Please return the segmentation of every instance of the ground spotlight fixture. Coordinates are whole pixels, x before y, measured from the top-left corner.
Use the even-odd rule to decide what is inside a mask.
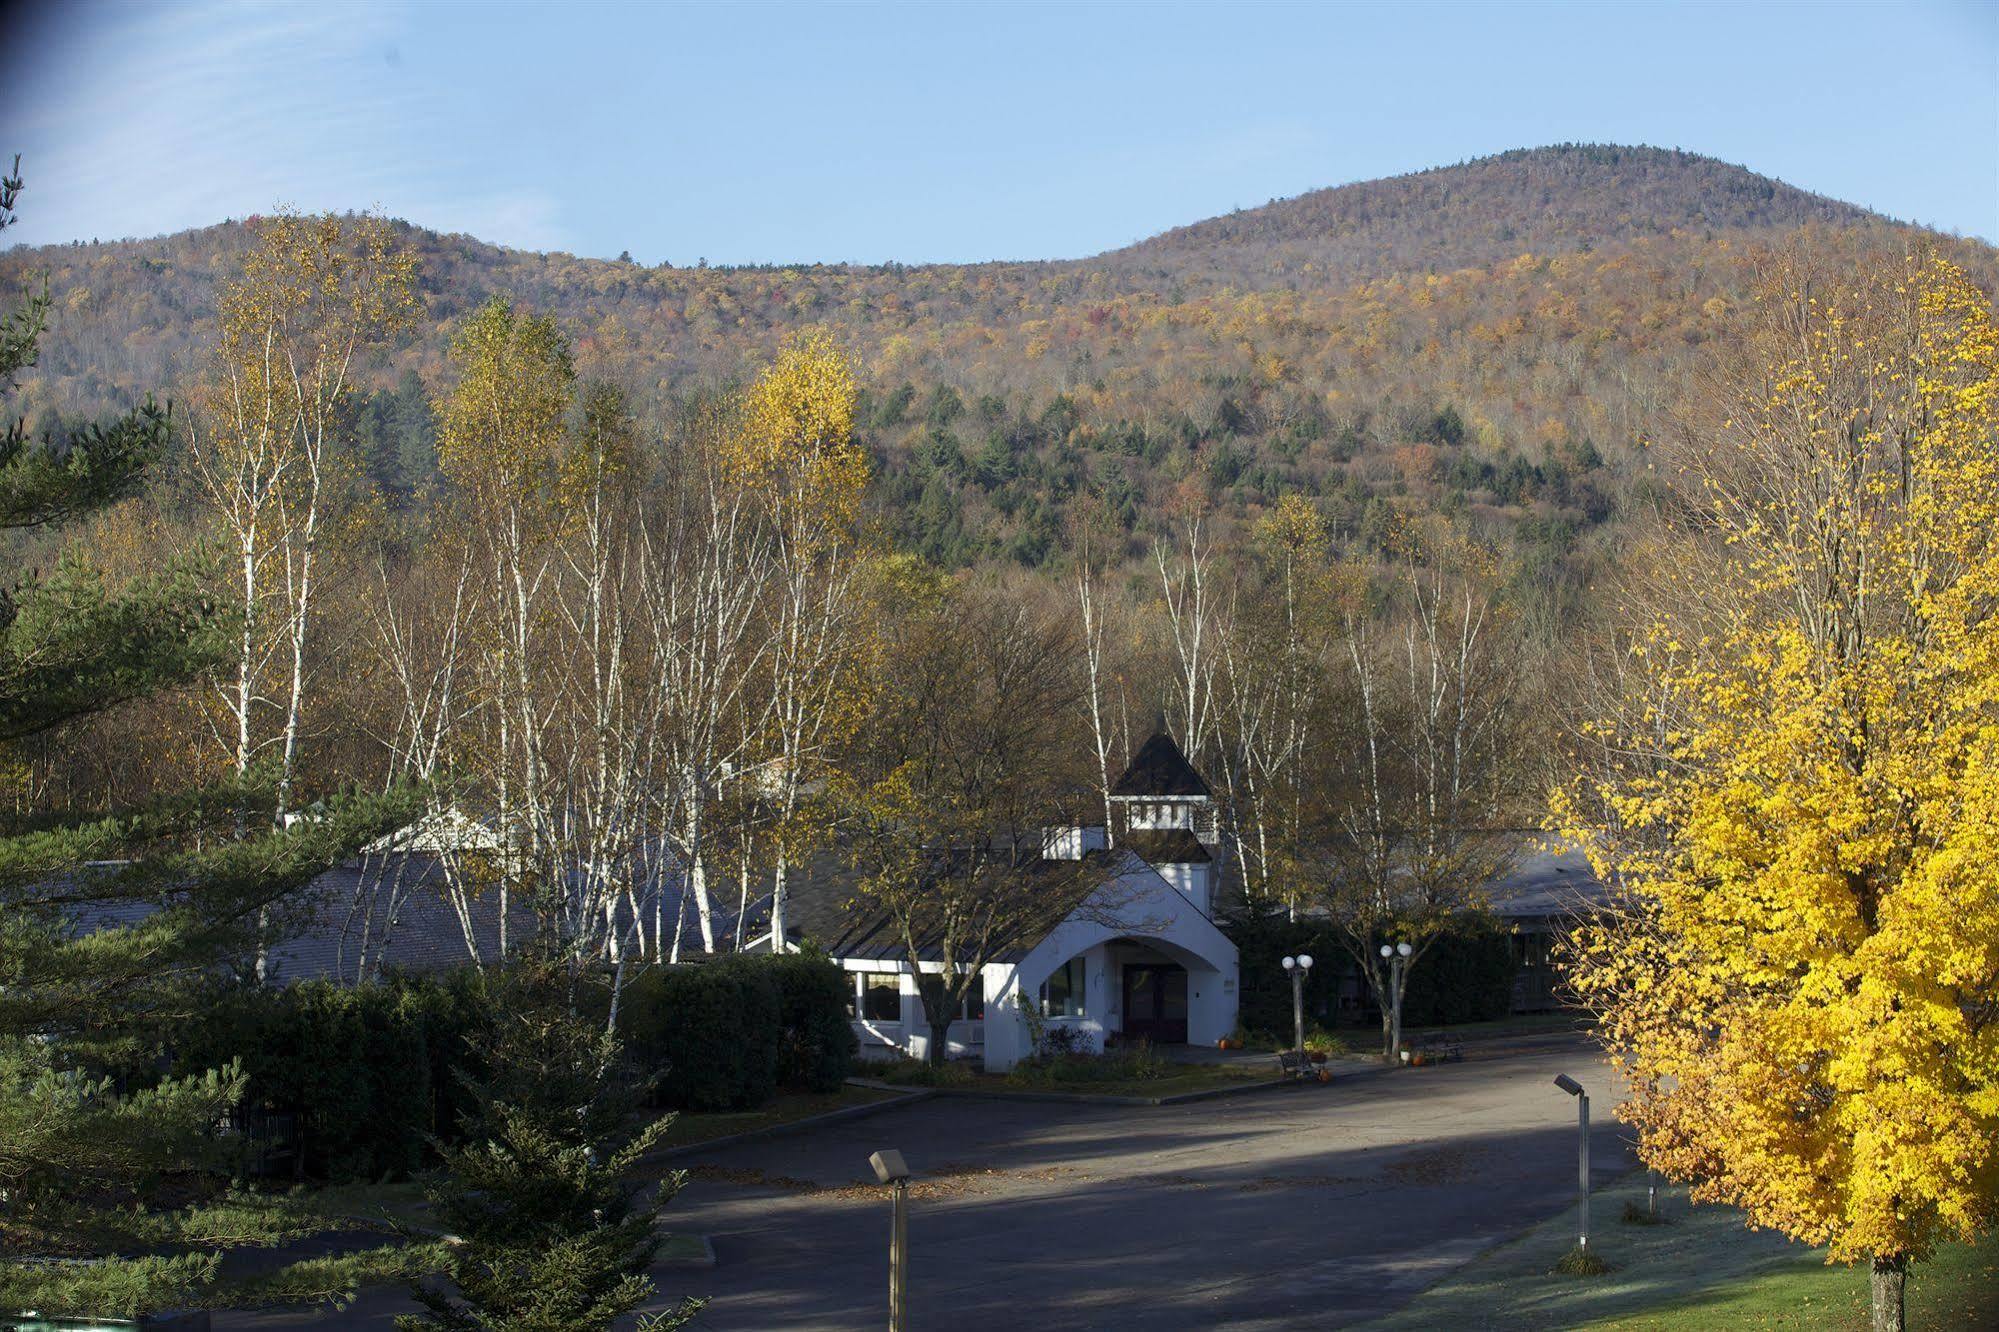
[[[1581,1084],[1566,1074],[1559,1074],[1553,1079],[1556,1086],[1576,1099],[1578,1112],[1579,1230],[1578,1249],[1587,1251],[1589,1230],[1590,1154],[1589,1131],[1589,1097]]]
[[[890,1262],[890,1332],[902,1332],[906,1325],[907,1249],[907,1185],[911,1173],[899,1151],[885,1148],[870,1155],[869,1162],[881,1183],[892,1187],[892,1224]]]

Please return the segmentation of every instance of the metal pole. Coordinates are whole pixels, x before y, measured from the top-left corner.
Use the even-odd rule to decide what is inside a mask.
[[[1587,1250],[1590,1225],[1589,1202],[1590,1184],[1589,1102],[1586,1093],[1578,1096],[1579,1130],[1579,1202],[1580,1226],[1579,1249]]]
[[[1399,1065],[1401,1061],[1402,1016],[1401,1012],[1403,960],[1399,956],[1391,960],[1391,1064]]]
[[[907,1241],[907,1180],[897,1179],[893,1186],[893,1213],[890,1272],[890,1332],[906,1332]]]
[[[1302,1060],[1304,1053],[1304,1034],[1302,992],[1303,968],[1296,968],[1292,972],[1294,995],[1294,1026],[1297,1052]]]

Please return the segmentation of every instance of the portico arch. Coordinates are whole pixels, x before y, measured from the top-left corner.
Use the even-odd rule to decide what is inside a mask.
[[[1133,911],[1098,915],[1079,911],[1016,961],[988,966],[985,1053],[988,1068],[1004,1069],[1033,1052],[1021,1000],[1035,999],[1058,968],[1065,969],[1063,992],[1072,991],[1079,959],[1083,988],[1082,1011],[1049,1019],[1081,1030],[1086,1044],[1100,1049],[1106,1037],[1124,1028],[1125,967],[1169,964],[1185,970],[1185,1040],[1209,1045],[1235,1028],[1237,1007],[1237,953],[1234,945],[1199,909],[1147,870],[1147,874],[1160,888]]]

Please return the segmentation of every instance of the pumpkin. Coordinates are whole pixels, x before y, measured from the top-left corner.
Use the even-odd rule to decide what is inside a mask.
[[[1317,1073],[1318,1081],[1323,1084],[1331,1082],[1331,1074],[1329,1070],[1322,1069]]]

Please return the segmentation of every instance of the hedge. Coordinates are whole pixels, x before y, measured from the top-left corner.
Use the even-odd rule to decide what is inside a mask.
[[[479,1020],[476,977],[466,974],[433,979],[393,975],[377,983],[352,988],[317,979],[282,988],[233,986],[215,991],[193,1020],[176,1031],[171,1057],[175,1073],[193,1073],[239,1058],[248,1077],[248,1101],[253,1107],[299,1114],[297,1173],[323,1179],[369,1179],[406,1174],[427,1164],[431,1140],[453,1134],[465,1097],[456,1072],[466,1058],[468,1030]]]
[[[1305,951],[1315,959],[1303,988],[1307,1020],[1329,1026],[1338,1015],[1337,997],[1344,978],[1358,976],[1358,969],[1329,923],[1314,919],[1288,920],[1282,911],[1251,908],[1223,922],[1224,930],[1239,949],[1239,1023],[1245,1030],[1290,1036],[1293,1025],[1291,984],[1281,965],[1282,957]],[[1405,1027],[1451,1025],[1503,1017],[1510,1013],[1516,965],[1511,939],[1502,927],[1470,916],[1436,939],[1410,973],[1402,1010]]]
[[[1340,979],[1352,969],[1341,944],[1328,925],[1310,918],[1290,921],[1281,910],[1251,907],[1222,923],[1224,931],[1238,948],[1239,1025],[1246,1031],[1273,1034],[1289,1040],[1293,1030],[1293,996],[1289,975],[1282,969],[1281,958],[1303,951],[1313,957],[1315,965],[1307,974],[1303,990],[1306,1020],[1329,1026],[1338,1014],[1337,999]]]
[[[1503,928],[1487,922],[1468,919],[1435,940],[1409,978],[1404,997],[1403,1019],[1405,1028],[1458,1024],[1502,1018],[1511,1012],[1517,966],[1511,937]]]
[[[620,1030],[631,1056],[660,1075],[659,1100],[671,1107],[701,1111],[751,1109],[766,1102],[780,1085],[812,1091],[836,1091],[847,1074],[856,1045],[846,1012],[846,986],[841,972],[824,958],[803,955],[739,956],[704,964],[653,969],[629,984],[621,1002]]]
[[[463,1077],[486,1006],[483,977],[467,968],[433,977],[398,976],[355,988],[317,980],[282,988],[220,985],[197,1007],[198,1016],[175,1032],[170,1065],[176,1073],[198,1072],[240,1059],[247,1074],[250,1106],[299,1115],[297,1172],[314,1179],[374,1179],[403,1175],[429,1164],[435,1141],[453,1141],[468,1103]],[[658,1075],[660,1103],[687,1110],[744,1110],[766,1103],[779,1086],[825,1093],[841,1087],[857,1047],[846,1011],[848,988],[844,974],[821,955],[734,956],[706,965],[651,969],[626,986],[618,1025],[630,1059]],[[607,987],[592,987],[583,1002],[608,1005]]]
[[[852,993],[850,976],[822,955],[786,954],[766,959],[778,987],[781,1032],[778,1079],[788,1089],[824,1093],[839,1091],[850,1071],[859,1046],[847,1011]]]

